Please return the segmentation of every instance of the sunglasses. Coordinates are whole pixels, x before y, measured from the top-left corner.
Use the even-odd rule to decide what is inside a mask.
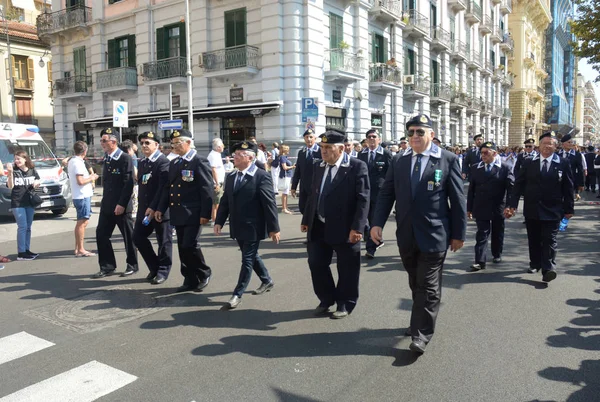
[[[407,132],[407,136],[410,137],[414,136],[415,133],[420,136],[423,137],[425,134],[426,133],[425,130],[421,129],[417,129],[415,130],[408,130]]]
[[[152,141],[141,141],[140,144],[143,145],[151,145],[152,143]]]
[[[525,148],[533,148],[533,146],[532,145],[529,145],[525,146]]]
[[[484,156],[490,155],[492,153],[489,151],[481,151],[480,154]]]

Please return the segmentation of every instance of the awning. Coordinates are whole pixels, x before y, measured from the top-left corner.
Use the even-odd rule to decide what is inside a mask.
[[[193,113],[194,119],[223,118],[227,118],[247,116],[261,116],[271,111],[279,109],[283,105],[283,101],[275,101],[273,102],[242,102],[233,104],[217,105],[194,109]],[[153,123],[162,120],[166,120],[170,119],[170,114],[168,110],[162,110],[164,111],[133,114],[128,115],[129,125],[137,125],[147,123]],[[113,121],[112,115],[99,118],[83,119],[73,124],[80,132],[83,125],[86,129],[94,127],[107,127],[112,125]],[[187,120],[188,113],[187,109],[173,110],[173,118]]]
[[[13,7],[20,8],[29,11],[36,11],[36,6],[35,8],[34,0],[11,0]]]

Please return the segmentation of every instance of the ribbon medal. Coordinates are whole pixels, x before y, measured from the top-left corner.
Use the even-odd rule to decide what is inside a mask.
[[[440,182],[442,178],[442,170],[436,169],[435,172],[435,177],[434,175],[435,183],[435,187],[440,186]]]
[[[183,181],[188,182],[192,182],[194,179],[194,171],[190,170],[183,170],[181,171],[182,179]]]
[[[149,174],[144,174],[142,177],[142,184],[147,184],[150,179],[152,175],[151,173],[147,173]]]
[[[432,181],[428,181],[427,184],[427,189],[428,191],[432,191],[434,187],[434,182]]]
[[[562,177],[563,173],[560,169],[558,172],[559,183],[561,180],[562,182]]]

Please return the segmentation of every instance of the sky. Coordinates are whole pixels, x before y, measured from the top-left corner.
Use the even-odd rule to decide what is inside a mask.
[[[578,70],[583,76],[586,82],[591,81],[593,82],[595,78],[600,74],[595,70],[587,63],[587,59],[580,59],[578,66]],[[596,91],[596,96],[600,95],[600,87],[599,83],[594,83]]]

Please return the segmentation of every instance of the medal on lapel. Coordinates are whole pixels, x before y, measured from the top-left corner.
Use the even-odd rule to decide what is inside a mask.
[[[182,170],[181,172],[182,180],[186,182],[192,182],[194,179],[194,171],[190,170]]]
[[[428,191],[432,191],[434,187],[434,181],[428,181],[427,185],[427,189]]]
[[[435,187],[440,186],[440,182],[442,178],[442,170],[437,169],[436,168],[434,177],[435,181]]]
[[[142,177],[142,184],[147,184],[147,183],[150,179],[152,175],[151,173],[147,173],[149,174],[144,174]]]
[[[560,169],[558,172],[559,183],[560,182],[562,181],[562,177],[563,173]]]

